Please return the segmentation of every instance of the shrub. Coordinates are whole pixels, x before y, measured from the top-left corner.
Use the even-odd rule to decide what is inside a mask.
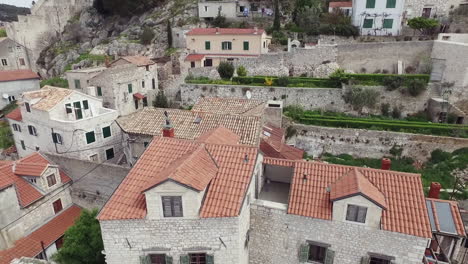
[[[443,151],[439,149],[435,149],[437,150],[432,151],[430,161],[433,163],[439,163],[448,160],[452,157],[452,154],[448,152]]]
[[[328,77],[332,80],[333,80],[337,81],[341,83],[348,83],[346,82],[350,79],[349,78],[346,74],[344,70],[339,68]]]
[[[0,37],[7,37],[6,30],[4,28],[0,28]]]
[[[273,78],[266,77],[265,80],[264,84],[267,86],[272,86],[273,84]]]
[[[390,115],[390,104],[388,103],[385,103],[381,104],[381,112],[383,116],[389,117]]]
[[[276,84],[279,86],[283,87],[287,87],[289,83],[289,78],[287,77],[280,77],[276,80]]]
[[[400,119],[401,117],[401,111],[398,107],[394,107],[392,111],[392,117],[396,119]]]
[[[409,80],[406,85],[406,90],[410,95],[415,97],[419,95],[426,90],[426,84],[425,82],[421,80],[416,79],[414,80]]]
[[[288,41],[288,40],[287,36],[282,32],[280,31],[274,31],[272,34],[272,43],[277,44],[283,45],[287,45]]]
[[[414,17],[416,18],[409,19],[407,23],[410,28],[420,31],[422,34],[426,35],[434,33],[435,28],[439,25],[439,22],[435,19],[428,18],[424,17]]]
[[[247,76],[247,71],[244,66],[239,66],[237,69],[237,75],[241,77],[243,77]]]
[[[234,73],[234,66],[231,64],[233,63],[225,62],[221,62],[217,68],[217,70],[219,74],[222,79],[231,79]]]
[[[352,106],[354,110],[361,112],[363,107],[373,108],[377,102],[379,94],[377,91],[370,89],[364,89],[356,87],[352,87],[354,88],[348,90],[345,94],[344,97],[344,101]]]
[[[408,74],[412,74],[416,72],[416,68],[412,66],[408,66],[405,68],[405,72]]]
[[[154,103],[153,101],[153,106],[159,108],[168,108],[169,106],[168,100],[163,91],[159,91],[156,97]]]
[[[302,106],[298,105],[292,105],[285,107],[283,110],[285,114],[286,115],[296,120],[300,119],[303,115],[304,114],[304,110]]]
[[[213,27],[226,28],[230,26],[230,23],[226,21],[226,17],[222,16],[219,12],[218,14],[215,18],[211,23]]]
[[[47,85],[52,86],[64,88],[69,88],[68,83],[68,81],[59,77],[56,77],[44,80],[43,79],[40,83],[40,86],[41,88]]]
[[[389,91],[393,91],[401,87],[404,83],[404,77],[400,76],[388,76],[390,77],[385,77],[383,80],[383,84],[386,88]]]
[[[352,25],[344,24],[333,25],[329,24],[321,24],[319,28],[319,33],[325,35],[336,35],[348,37],[352,37],[359,36],[359,29],[356,27]]]
[[[148,27],[145,27],[143,30],[143,31],[140,36],[140,38],[141,44],[145,45],[149,45],[155,36],[155,35],[152,29]]]

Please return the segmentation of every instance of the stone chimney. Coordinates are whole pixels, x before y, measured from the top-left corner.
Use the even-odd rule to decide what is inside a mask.
[[[438,199],[439,199],[440,196],[441,184],[437,182],[432,182],[430,186],[430,188],[428,196],[429,198]]]
[[[390,170],[391,166],[391,160],[387,158],[383,158],[381,162],[381,169],[384,170]]]
[[[258,27],[254,27],[254,34],[258,34]]]
[[[215,34],[220,34],[219,29],[219,27],[215,27],[217,28],[214,30],[216,30]]]
[[[168,115],[168,112],[166,111],[164,111],[164,114],[166,118],[165,125],[164,125],[162,130],[163,134],[163,137],[171,137],[173,138],[175,134],[175,132]]]

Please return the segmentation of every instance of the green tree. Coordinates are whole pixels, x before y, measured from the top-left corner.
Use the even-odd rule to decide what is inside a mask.
[[[230,23],[228,21],[227,23],[226,17],[222,16],[221,14],[221,10],[218,10],[218,14],[217,15],[212,22],[212,26],[221,28],[225,28],[229,27]]]
[[[153,102],[153,106],[159,108],[168,108],[169,106],[168,100],[163,91],[160,90],[157,95],[155,101]]]
[[[104,248],[102,239],[100,226],[96,217],[98,213],[97,209],[91,211],[87,210],[83,210],[79,218],[74,225],[65,232],[63,246],[53,257],[54,261],[63,264],[105,264],[105,260],[104,256],[101,252]]]
[[[241,77],[243,77],[247,76],[247,71],[244,66],[239,66],[237,69],[237,75]]]
[[[273,30],[277,31],[280,30],[281,26],[280,21],[280,15],[279,4],[279,0],[275,0],[274,20],[273,26]]]
[[[168,19],[167,22],[167,32],[168,44],[168,48],[172,48],[173,46],[172,29],[172,27],[170,19]]]
[[[344,96],[344,101],[352,106],[354,110],[359,112],[360,113],[362,112],[363,107],[373,108],[376,104],[378,100],[379,94],[377,91],[370,89],[365,89],[358,87],[353,87],[346,92]]]
[[[234,73],[234,66],[231,64],[233,63],[225,62],[221,62],[217,68],[217,70],[219,74],[222,79],[231,79]]]
[[[416,18],[409,19],[408,22],[408,26],[413,29],[416,30],[420,31],[422,34],[427,35],[432,34],[437,26],[439,26],[439,22],[435,19],[428,18],[424,17],[414,17]]]
[[[142,44],[147,45],[151,44],[151,42],[153,39],[155,35],[152,29],[148,27],[145,27],[143,30],[143,31],[140,36],[141,45]]]

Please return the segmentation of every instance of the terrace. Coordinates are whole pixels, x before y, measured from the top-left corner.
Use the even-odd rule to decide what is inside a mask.
[[[259,199],[275,203],[287,205],[289,198],[289,193],[294,169],[291,167],[285,167],[276,165],[264,164],[264,172],[262,182],[262,188],[259,195]]]

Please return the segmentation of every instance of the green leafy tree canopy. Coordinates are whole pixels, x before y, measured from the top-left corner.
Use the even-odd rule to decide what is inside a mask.
[[[428,18],[424,17],[414,17],[416,18],[409,19],[408,22],[408,26],[413,29],[419,31],[423,34],[427,35],[431,34],[436,27],[439,26],[439,22],[435,19]]]

